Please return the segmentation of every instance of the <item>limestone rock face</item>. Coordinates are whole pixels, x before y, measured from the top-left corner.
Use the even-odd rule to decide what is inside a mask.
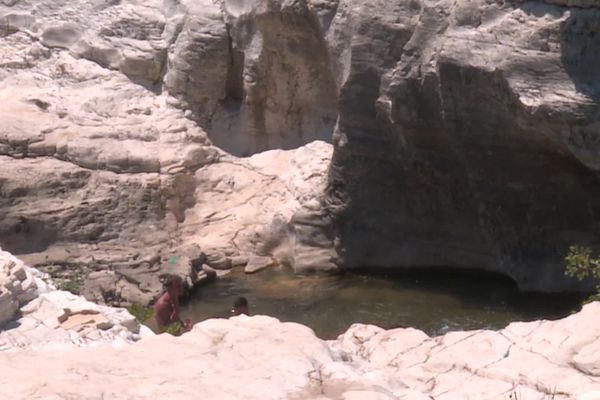
[[[563,257],[569,244],[598,247],[599,181],[599,7],[589,0],[437,0],[313,0],[281,1],[259,0],[4,1],[0,2],[0,140],[0,242],[7,250],[27,256],[25,261],[52,271],[76,270],[76,281],[91,274],[96,283],[87,293],[91,298],[149,302],[157,295],[165,257],[178,254],[196,243],[215,269],[230,268],[235,259],[261,255],[289,262],[299,271],[362,266],[401,267],[443,266],[485,269],[510,275],[523,289],[560,290],[581,288],[580,284],[563,276]],[[317,139],[330,142],[332,131],[335,150],[326,188],[322,183],[329,160],[321,157],[321,144],[285,153],[256,153],[267,149],[292,149]],[[186,278],[195,281],[192,255],[179,271],[192,271]],[[290,159],[306,156],[305,164]]]
[[[21,317],[7,323],[0,327],[0,352],[25,348],[64,347],[98,346],[103,345],[119,347],[138,340],[143,336],[153,335],[152,331],[145,327],[141,327],[134,317],[124,309],[120,309],[98,305],[65,291],[58,291],[54,290],[40,295],[28,304],[20,309]]]
[[[367,400],[416,399],[505,399],[515,394],[521,398],[540,400],[549,398],[576,400],[594,399],[598,395],[600,358],[596,344],[600,338],[600,326],[596,317],[600,309],[600,302],[584,306],[582,311],[563,320],[514,323],[500,331],[453,332],[439,337],[429,337],[421,331],[410,329],[384,330],[375,326],[355,325],[335,341],[321,341],[309,328],[293,323],[284,323],[267,316],[240,316],[228,319],[211,319],[195,325],[191,332],[177,338],[166,334],[150,337],[120,348],[59,346],[0,353],[0,389],[10,400],[28,397],[55,398],[70,396],[76,398],[153,399],[161,396],[176,400],[204,398],[260,400],[270,399]],[[169,359],[171,368],[164,368],[164,361]]]
[[[87,59],[107,68],[119,71],[148,85],[161,82],[170,37],[165,28],[165,18],[162,12],[162,2],[158,0],[117,2],[106,0],[69,2],[60,0],[35,2],[25,1],[5,1],[0,4],[0,20],[5,21],[3,29],[8,33],[26,32],[31,39],[38,40],[46,48],[67,49],[72,55]]]
[[[600,11],[589,2],[549,1],[545,3],[475,0],[426,2],[407,0],[372,2],[341,0],[326,35],[340,84],[339,118],[334,137],[335,148],[328,193],[319,210],[299,214],[297,243],[304,247],[300,252],[313,252],[310,263],[326,265],[398,267],[444,266],[485,269],[509,275],[525,290],[565,290],[583,287],[576,281],[564,277],[564,254],[572,243],[598,247],[600,205],[596,200],[600,192],[597,137],[600,133],[600,48],[599,31]],[[323,225],[323,214],[338,216]]]
[[[81,290],[85,297],[101,303],[120,305],[132,302],[146,304],[157,298],[162,291],[161,276],[167,274],[178,274],[190,288],[210,278],[203,270],[227,271],[233,267],[250,264],[246,272],[253,272],[278,262],[293,263],[295,235],[289,231],[289,221],[297,211],[315,203],[325,189],[327,178],[327,168],[331,160],[332,146],[324,142],[316,141],[295,150],[273,150],[255,155],[246,159],[239,159],[229,155],[222,155],[218,161],[198,169],[193,176],[185,176],[181,184],[182,195],[167,200],[167,206],[176,220],[176,240],[172,238],[162,249],[158,246],[153,249],[126,249],[120,244],[110,247],[112,242],[98,244],[101,254],[86,254],[86,247],[71,251],[70,255],[80,257],[88,276]],[[92,256],[110,265],[110,270],[93,263]],[[46,251],[34,256],[29,255],[26,259],[37,258],[53,253]],[[61,253],[56,256],[61,258],[66,256]]]
[[[274,148],[294,148],[316,139],[330,141],[337,114],[337,89],[319,16],[326,17],[307,1],[288,2],[224,0],[220,2],[190,0],[181,2],[178,7],[174,7],[170,19],[181,31],[169,55],[169,69],[165,79],[165,86],[169,93],[178,97],[206,130],[216,145],[235,155],[248,155]]]
[[[150,298],[161,290],[157,276],[150,285],[137,277],[148,276],[162,252],[176,246],[177,238],[175,232],[179,210],[170,207],[178,196],[185,196],[184,178],[200,167],[218,159],[219,150],[212,147],[203,130],[168,104],[168,97],[159,95],[169,40],[160,2],[77,2],[55,1],[29,2],[0,2],[0,26],[4,27],[0,39],[0,164],[0,242],[5,249],[24,256],[27,262],[53,272],[65,273],[65,281],[75,287],[91,272],[109,269],[117,275],[108,291],[121,293],[131,301]]]
[[[136,320],[126,310],[97,305],[65,291],[57,291],[49,277],[32,268],[25,266],[23,262],[0,248],[0,351],[48,346],[74,345],[78,346],[108,344],[115,346],[127,344],[152,333],[146,328],[142,329]]]
[[[34,277],[30,271],[24,266],[23,262],[15,258],[9,253],[5,252],[0,249],[0,326],[12,319],[19,308],[37,296],[37,285]]]
[[[325,190],[328,166],[331,160],[332,146],[322,141],[316,141],[295,150],[271,150],[243,159],[228,156],[222,157],[219,163],[211,164],[197,170],[194,177],[195,190],[191,201],[193,205],[185,211],[185,218],[178,229],[184,239],[196,243],[205,251],[210,259],[207,264],[221,270],[225,263],[231,268],[236,256],[250,257],[255,253],[274,256],[280,261],[290,261],[292,246],[288,229],[288,223],[296,211],[316,201]]]
[[[600,363],[598,355],[591,355],[593,344],[597,341],[598,331],[589,325],[589,318],[599,309],[600,303],[594,303],[587,306],[579,313],[558,321],[539,321],[528,323],[515,322],[499,332],[489,331],[452,332],[439,337],[429,338],[423,332],[413,329],[399,329],[387,331],[373,326],[356,324],[331,344],[333,349],[340,352],[343,357],[359,364],[363,361],[367,362],[369,374],[378,375],[391,385],[405,386],[437,399],[464,398],[507,398],[513,391],[518,397],[543,399],[554,394],[555,398],[577,399],[595,391],[600,383],[598,374],[585,369]],[[578,361],[586,358],[588,367]]]
[[[0,242],[4,248],[56,277],[58,285],[79,292],[96,301],[115,304],[149,303],[161,293],[161,274],[177,273],[192,286],[206,279],[201,260],[230,269],[236,257],[247,258],[260,250],[274,219],[285,224],[300,204],[323,188],[325,172],[331,156],[331,146],[321,143],[294,153],[274,152],[255,161],[239,160],[214,146],[198,123],[211,122],[202,115],[214,115],[222,106],[219,84],[226,94],[233,83],[228,79],[232,50],[225,20],[238,18],[252,23],[258,3],[249,8],[245,17],[232,2],[230,18],[221,5],[212,2],[106,1],[5,1],[0,3],[0,137]],[[329,138],[335,117],[334,103],[326,110],[330,119],[322,123],[321,106],[313,106],[312,98],[322,92],[335,99],[335,90],[318,82],[308,82],[309,74],[326,75],[327,64],[321,58],[318,72],[306,58],[313,46],[297,36],[294,41],[304,53],[281,62],[272,59],[273,70],[257,58],[273,56],[272,51],[249,44],[260,42],[260,33],[242,33],[244,22],[235,23],[240,39],[234,47],[252,58],[261,75],[272,77],[268,87],[252,90],[264,80],[246,85],[252,98],[275,101],[266,132],[278,138],[267,145],[254,146],[255,137],[240,127],[263,107],[257,99],[248,103],[231,133],[237,135],[221,143],[228,150],[251,148],[250,153],[272,147],[296,147],[318,137]],[[278,87],[287,67],[298,68],[298,96],[287,100],[288,88]],[[287,48],[288,39],[277,40],[277,28],[267,27],[276,47]],[[307,34],[300,23],[295,34],[317,39],[317,23]],[[261,10],[275,23],[282,12]],[[212,217],[221,212],[235,217],[216,220]],[[323,137],[321,126],[326,126],[329,133]],[[223,53],[225,62],[220,64],[218,53]],[[286,111],[294,115],[280,119]]]

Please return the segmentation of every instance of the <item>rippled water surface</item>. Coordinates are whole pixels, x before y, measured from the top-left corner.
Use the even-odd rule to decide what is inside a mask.
[[[295,276],[288,269],[281,267],[250,275],[237,271],[197,290],[189,303],[183,307],[183,316],[191,318],[195,322],[214,317],[226,317],[235,298],[243,295],[249,300],[251,313],[275,316],[281,320],[299,322],[313,328],[321,338],[334,338],[354,323],[370,323],[387,329],[398,327],[415,327],[433,335],[453,330],[464,330],[484,328],[499,329],[513,321],[545,318],[552,319],[565,316],[576,309],[582,298],[574,295],[521,294],[510,282],[493,277],[476,274],[454,274],[446,272],[432,271],[391,276],[380,274],[348,274],[337,276]]]

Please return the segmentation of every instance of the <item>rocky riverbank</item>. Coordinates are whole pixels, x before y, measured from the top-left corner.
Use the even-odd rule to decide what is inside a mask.
[[[160,293],[162,275],[175,272],[191,287],[237,266],[251,272],[278,262],[290,264],[299,272],[370,266],[395,268],[430,266],[485,269],[512,277],[521,288],[548,291],[586,288],[563,275],[563,255],[571,243],[598,247],[600,100],[600,8],[594,0],[143,0],[0,0],[0,246],[57,277],[56,284],[84,294],[87,299],[55,289],[42,273],[0,251],[0,398],[95,399],[163,398],[388,400],[395,399],[599,399],[600,383],[598,302],[563,320],[513,324],[500,331],[456,332],[433,338],[413,329],[385,330],[357,324],[335,341],[321,341],[306,327],[261,316],[205,321],[180,338],[149,333],[125,311],[97,304],[151,303]]]
[[[99,345],[105,343],[118,347],[139,340],[142,336],[153,335],[149,329],[140,325],[126,310],[97,305],[66,291],[56,290],[48,275],[26,266],[11,254],[0,249],[0,352],[27,348],[32,349],[51,347]]]
[[[259,400],[290,400],[311,399],[334,400],[449,400],[456,399],[599,400],[600,394],[600,302],[588,304],[579,312],[559,321],[516,322],[499,331],[454,332],[433,338],[413,328],[385,330],[372,325],[355,324],[335,340],[322,341],[308,327],[294,323],[283,323],[269,316],[241,316],[228,319],[212,319],[196,324],[191,331],[179,337],[164,334],[156,336],[139,325],[125,310],[94,305],[80,297],[54,289],[42,274],[28,268],[6,252],[0,252],[0,310],[6,310],[23,291],[19,289],[21,270],[32,279],[27,299],[21,297],[20,310],[13,309],[12,320],[0,326],[0,392],[5,400],[42,399],[169,399],[178,400],[204,398]]]

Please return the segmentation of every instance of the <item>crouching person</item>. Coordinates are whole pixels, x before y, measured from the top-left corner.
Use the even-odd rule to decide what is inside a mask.
[[[179,298],[183,292],[183,285],[181,277],[174,275],[169,275],[166,280],[165,285],[166,290],[157,301],[154,307],[156,321],[160,333],[167,332],[175,335],[179,335],[184,331],[191,329],[191,320],[187,319],[183,322],[180,318],[180,311]]]

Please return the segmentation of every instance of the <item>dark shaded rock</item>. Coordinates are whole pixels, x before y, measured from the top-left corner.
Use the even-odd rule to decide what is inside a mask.
[[[335,136],[335,153],[331,170],[329,201],[338,207],[333,222],[340,245],[335,248],[341,267],[352,268],[361,266],[398,267],[443,266],[492,270],[512,277],[522,289],[552,291],[582,288],[581,284],[564,276],[564,256],[570,243],[599,246],[600,228],[598,145],[600,110],[596,95],[600,87],[600,64],[595,37],[600,14],[597,10],[567,9],[529,2],[521,6],[480,1],[463,2],[443,1],[412,8],[413,2],[397,0],[372,7],[369,14],[349,9],[345,20],[339,10],[333,25],[348,26],[350,20],[358,21],[358,27],[350,32],[348,72],[340,90],[339,120]],[[311,230],[299,242],[306,243],[318,236]],[[392,53],[391,37],[400,37]],[[312,219],[317,225],[323,219],[316,213]],[[324,226],[322,235],[327,236],[332,227]],[[402,15],[403,21],[393,22],[394,15]],[[331,251],[320,258],[333,256]]]

